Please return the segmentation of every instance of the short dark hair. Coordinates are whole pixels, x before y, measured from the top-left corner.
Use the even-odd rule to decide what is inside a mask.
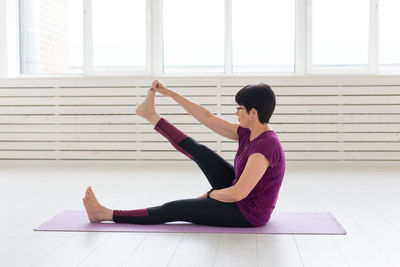
[[[238,105],[243,105],[246,109],[248,114],[252,108],[256,109],[258,113],[258,117],[260,122],[264,124],[269,122],[270,118],[274,112],[276,101],[275,95],[273,91],[269,85],[263,83],[259,83],[261,84],[248,85],[239,90],[235,96],[235,100]]]

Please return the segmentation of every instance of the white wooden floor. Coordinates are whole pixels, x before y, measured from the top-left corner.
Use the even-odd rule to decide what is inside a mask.
[[[348,232],[346,236],[286,235],[184,234],[132,233],[83,233],[33,232],[34,227],[65,209],[83,209],[81,200],[86,186],[92,185],[100,201],[109,208],[132,209],[158,205],[171,200],[198,196],[210,188],[198,167],[193,164],[176,165],[168,164],[152,164],[91,162],[0,162],[0,266],[191,266],[275,266],[363,266],[400,266],[400,166],[391,165],[345,164],[334,163],[302,166],[298,164],[289,164],[276,210],[285,211],[331,211]]]

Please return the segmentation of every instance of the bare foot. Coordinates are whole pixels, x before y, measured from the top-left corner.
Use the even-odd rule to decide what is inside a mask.
[[[112,221],[113,217],[112,218],[113,211],[109,209],[106,208],[99,203],[91,187],[88,187],[85,193],[85,197],[82,199],[89,219],[91,223],[97,223],[103,221]]]
[[[154,125],[156,124],[161,117],[159,115],[156,111],[155,106],[155,91],[154,91],[150,89],[148,92],[146,99],[140,104],[137,106],[136,110],[136,114],[144,118]]]

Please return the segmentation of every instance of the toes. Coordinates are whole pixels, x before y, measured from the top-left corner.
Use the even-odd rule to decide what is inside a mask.
[[[89,192],[88,192],[90,196],[93,196],[94,194],[93,190],[91,189],[90,188]]]
[[[93,192],[91,187],[89,186],[86,191],[86,194],[91,194]]]
[[[91,201],[95,201],[98,202],[96,196],[93,191],[91,187],[88,187],[85,193],[85,201],[87,202]]]

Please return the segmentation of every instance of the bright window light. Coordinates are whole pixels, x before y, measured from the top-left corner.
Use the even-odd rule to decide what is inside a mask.
[[[19,0],[20,16],[20,58],[21,74],[47,74],[74,73],[83,71],[83,5],[82,0],[66,0],[62,1],[40,0]]]
[[[346,0],[312,0],[312,61],[313,67],[367,67],[368,63],[369,16],[369,1],[363,0],[354,0],[350,1]]]
[[[272,0],[232,0],[232,52],[233,72],[294,72],[295,48],[295,0],[282,0],[278,1]]]
[[[398,34],[400,22],[400,18],[399,14],[400,8],[400,1],[396,0],[380,0],[379,5],[379,35],[380,39],[379,46],[379,63],[381,71],[394,71],[392,70],[400,71],[400,34]]]
[[[179,0],[163,0],[163,32],[164,72],[168,73],[175,72],[189,72],[193,73],[202,72],[224,72],[224,0],[187,0],[183,1]]]
[[[94,69],[144,69],[146,60],[146,0],[137,0],[133,1],[129,0],[92,0],[93,31],[93,57]]]

